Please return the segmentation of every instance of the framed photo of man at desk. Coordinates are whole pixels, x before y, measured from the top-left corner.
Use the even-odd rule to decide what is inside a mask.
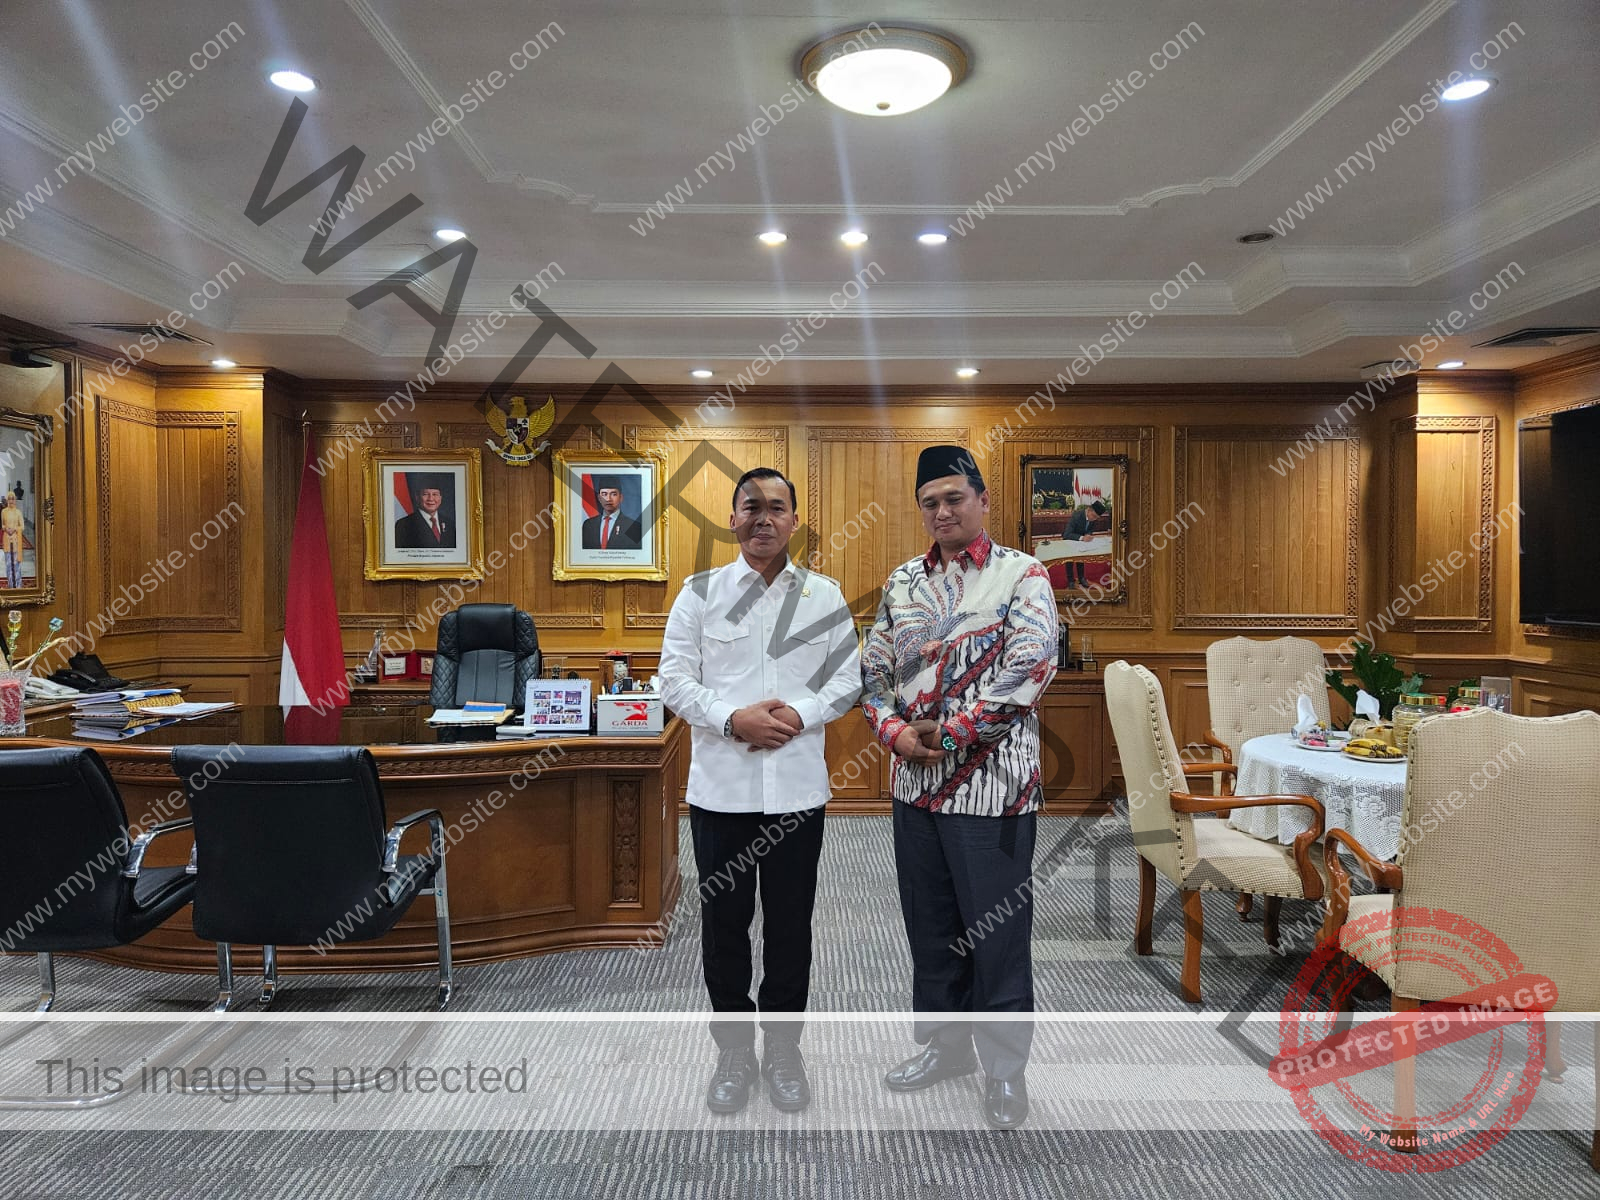
[[[1046,566],[1059,599],[1083,599],[1091,603],[1118,603],[1127,597],[1125,560],[1129,533],[1127,502],[1128,456],[1047,456],[1023,455],[1021,459],[1022,518],[1019,523],[1019,545]]]
[[[364,457],[364,520],[366,536],[365,576],[369,579],[458,580],[483,578],[484,544],[482,496],[479,451],[472,448],[426,451],[368,447]]]
[[[666,474],[664,450],[553,452],[555,516],[554,579],[666,580],[666,535],[668,502],[660,493]]]
[[[53,421],[50,417],[0,407],[0,461],[4,471],[0,483],[0,608],[29,604],[46,604],[54,599],[51,547],[54,502],[49,475]]]

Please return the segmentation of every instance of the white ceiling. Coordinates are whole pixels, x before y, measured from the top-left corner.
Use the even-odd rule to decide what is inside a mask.
[[[393,297],[358,312],[348,295],[429,252],[433,227],[462,226],[479,249],[457,326],[500,307],[517,282],[560,264],[545,300],[596,346],[594,364],[556,342],[523,378],[585,383],[610,359],[649,383],[686,383],[690,366],[714,367],[719,385],[870,263],[882,277],[764,376],[763,383],[950,383],[955,365],[981,366],[981,383],[1040,383],[1192,262],[1194,284],[1090,373],[1090,382],[1351,379],[1458,308],[1475,321],[1424,362],[1459,356],[1476,368],[1512,367],[1566,350],[1481,351],[1471,344],[1527,324],[1600,324],[1600,6],[1591,1],[1325,0],[1170,2],[995,0],[973,17],[973,5],[895,0],[861,12],[805,11],[771,0],[439,4],[433,0],[266,0],[145,4],[10,0],[0,56],[0,210],[48,180],[54,192],[0,238],[0,312],[69,332],[72,322],[160,320],[231,262],[243,274],[188,325],[217,348],[164,346],[155,361],[189,365],[219,354],[308,376],[401,378],[420,367],[433,330]],[[633,228],[647,208],[790,91],[804,47],[864,16],[933,26],[960,41],[973,59],[968,79],[929,109],[889,120],[850,116],[815,96],[802,102],[644,237]],[[300,263],[328,186],[258,228],[243,212],[291,101],[263,77],[290,64],[321,81],[274,194],[350,144],[365,152],[364,176],[543,29],[542,52],[338,228],[341,235],[410,191],[424,206],[320,276]],[[1429,114],[1281,240],[1251,248],[1233,239],[1268,225],[1442,78],[1506,28],[1487,96]],[[232,22],[244,33],[77,177],[59,180],[58,164]],[[1148,81],[1030,181],[1016,166],[1134,68]],[[457,370],[455,379],[491,379],[534,327],[520,315]],[[1009,178],[1012,198],[940,249],[916,244]],[[1471,293],[1511,263],[1521,276],[1478,315]],[[1149,56],[1188,25],[1190,46],[1158,73]],[[441,269],[418,287],[438,305],[450,276]],[[836,236],[855,224],[872,239],[852,252]],[[790,235],[775,251],[754,239],[773,225]]]

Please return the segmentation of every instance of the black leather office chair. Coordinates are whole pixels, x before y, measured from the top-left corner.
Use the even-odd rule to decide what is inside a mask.
[[[9,841],[6,866],[0,875],[0,950],[37,954],[41,992],[34,1011],[49,1012],[56,996],[52,953],[112,948],[144,937],[194,897],[196,879],[185,867],[145,867],[142,860],[154,838],[192,825],[188,818],[160,823],[132,838],[123,801],[100,756],[89,747],[0,751],[0,777]]]
[[[469,701],[500,701],[520,713],[524,707],[527,682],[539,673],[540,657],[536,628],[531,616],[509,604],[469,603],[443,616],[440,623],[430,691],[430,703],[436,708],[457,708]]]
[[[439,949],[438,1006],[447,1006],[453,985],[443,820],[436,808],[417,811],[388,827],[375,761],[364,747],[262,747],[179,746],[173,750],[173,770],[184,780],[193,819],[199,880],[194,899],[194,933],[218,944],[219,993],[213,1011],[227,1011],[234,991],[231,944],[262,945],[265,977],[259,1003],[270,1004],[277,989],[277,945],[304,945],[326,951],[343,942],[372,940],[392,929],[418,895],[433,896]],[[425,820],[431,828],[427,855],[400,855],[404,831]]]

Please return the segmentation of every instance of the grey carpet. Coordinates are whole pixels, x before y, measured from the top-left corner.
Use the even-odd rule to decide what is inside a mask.
[[[274,1131],[243,1128],[218,1132],[13,1132],[0,1141],[0,1196],[169,1197],[554,1197],[558,1196],[743,1197],[1164,1197],[1409,1197],[1467,1200],[1477,1197],[1600,1197],[1600,1179],[1587,1168],[1587,1134],[1519,1129],[1476,1162],[1437,1174],[1396,1176],[1352,1164],[1305,1130],[1180,1132],[1036,1129],[1007,1134],[953,1130],[688,1129],[657,1131]],[[1176,994],[1182,935],[1170,902],[1159,908],[1155,958],[1139,960],[1130,949],[1138,882],[1125,824],[1100,838],[1089,823],[1047,817],[1040,827],[1035,935],[1036,984],[1040,1009],[1063,1011],[1191,1011]],[[823,852],[811,1008],[895,1013],[908,1006],[910,965],[899,920],[886,818],[831,819]],[[693,864],[684,860],[685,892],[664,950],[567,953],[460,970],[456,1011],[593,1010],[702,1011]],[[1206,901],[1205,1007],[1217,1020],[1192,1027],[1196,1037],[1214,1038],[1229,1012],[1276,1012],[1315,932],[1311,905],[1284,904],[1284,954],[1266,948],[1258,920],[1241,923],[1226,896]],[[58,970],[63,1009],[195,1011],[209,998],[209,981],[66,960]],[[276,1010],[427,1011],[430,997],[427,974],[287,977]],[[1584,1113],[1593,1066],[1582,1038],[1568,1038],[1569,1082]],[[965,1080],[913,1099],[930,1113],[975,1102]],[[32,988],[31,963],[16,961],[5,979],[16,996]],[[684,1084],[691,1109],[698,1079]]]

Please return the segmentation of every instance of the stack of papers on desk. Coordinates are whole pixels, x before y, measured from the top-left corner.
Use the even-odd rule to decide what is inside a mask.
[[[77,697],[71,715],[76,721],[119,726],[126,724],[134,714],[151,714],[149,720],[157,719],[150,711],[176,705],[181,702],[181,694],[177,688],[98,692]]]
[[[429,725],[440,726],[498,725],[513,714],[510,707],[496,703],[469,702],[460,709],[437,709],[428,719]]]
[[[73,727],[73,737],[81,739],[117,741],[133,737],[151,730],[180,723],[179,717],[160,719],[133,719],[119,726],[102,723],[80,722]]]

